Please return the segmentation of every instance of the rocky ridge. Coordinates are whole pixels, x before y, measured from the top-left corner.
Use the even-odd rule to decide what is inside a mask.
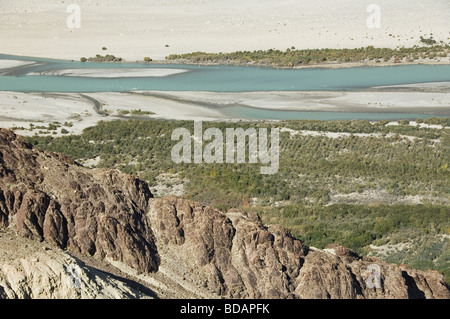
[[[322,251],[309,246],[292,237],[287,230],[279,226],[265,226],[257,215],[233,210],[223,213],[198,203],[174,197],[154,199],[146,183],[114,170],[86,169],[66,156],[34,149],[11,131],[0,129],[0,229],[16,236],[0,245],[0,298],[140,298],[148,296],[166,298],[339,298],[353,299],[374,298],[450,298],[450,290],[439,272],[414,270],[405,265],[397,266],[372,258],[361,257],[349,249],[333,244]],[[20,244],[24,239],[42,247],[50,245],[51,249],[13,259],[7,258],[9,246]],[[70,280],[65,280],[70,266],[80,272],[83,285],[74,287]],[[372,274],[371,265],[376,265],[380,271],[380,286],[374,289],[367,280]],[[110,273],[112,264],[122,275],[117,276]],[[139,285],[120,279],[123,274]],[[95,260],[97,267],[89,266],[87,260]],[[134,289],[143,283],[148,289]]]
[[[64,249],[98,256],[102,259],[108,257],[122,262],[143,272],[157,271],[159,257],[155,246],[152,232],[145,217],[149,199],[152,195],[147,184],[128,175],[112,170],[90,170],[83,168],[65,155],[39,151],[26,144],[22,138],[3,128],[0,132],[0,226],[15,228],[20,236],[40,241],[44,240]]]

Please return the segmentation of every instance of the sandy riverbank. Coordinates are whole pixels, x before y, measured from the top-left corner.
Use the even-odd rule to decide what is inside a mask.
[[[51,123],[60,123],[70,134],[80,134],[84,128],[95,125],[100,120],[107,121],[121,119],[137,118],[141,119],[158,118],[180,120],[237,120],[240,116],[230,116],[229,108],[236,107],[279,111],[309,111],[399,113],[439,114],[450,115],[450,95],[448,91],[440,92],[426,92],[426,85],[422,91],[407,92],[387,91],[355,92],[255,92],[233,93],[201,92],[162,92],[152,91],[123,93],[113,92],[91,93],[34,93],[0,92],[0,128],[22,127],[26,130],[18,130],[18,134],[29,135],[47,131],[41,128],[29,130],[30,125],[46,127]],[[150,111],[153,115],[131,115],[132,110]],[[57,128],[56,134],[61,136],[61,128]],[[70,122],[70,126],[62,125]],[[125,116],[123,111],[129,111]]]
[[[167,76],[186,72],[188,70],[178,69],[164,69],[160,68],[156,69],[135,69],[131,68],[121,69],[116,68],[112,69],[102,68],[104,69],[93,69],[85,68],[83,69],[65,69],[59,70],[47,71],[36,73],[30,73],[27,75],[41,75],[64,76],[84,77],[107,78],[121,78],[134,77],[132,78],[141,77],[163,77]]]
[[[443,113],[449,112],[450,100],[449,90],[445,92],[410,92],[384,91],[380,92],[374,91],[350,92],[316,91],[303,92],[299,91],[278,91],[226,93],[218,92],[136,92],[136,94],[146,95],[151,99],[158,99],[177,102],[182,105],[199,105],[215,109],[227,106],[239,106],[284,111],[331,111],[354,112],[409,112],[413,111],[422,112],[441,109]]]
[[[28,64],[33,64],[33,62],[24,61],[20,60],[12,60],[0,59],[0,72],[6,69],[14,68],[19,66],[30,65]]]
[[[22,135],[33,135],[40,132],[46,132],[46,129],[40,128],[29,130],[30,124],[35,126],[46,127],[51,123],[70,123],[70,127],[66,125],[62,125],[71,134],[80,134],[85,128],[96,125],[98,121],[106,121],[136,118],[140,119],[159,118],[181,120],[207,119],[211,120],[227,118],[215,110],[197,105],[185,104],[139,94],[110,92],[81,94],[77,93],[27,93],[0,91],[0,127],[7,128],[25,128],[25,130],[20,129],[16,132]],[[153,115],[147,115],[135,116],[130,114],[122,115],[120,111],[132,111],[138,110],[156,113]],[[57,135],[61,135],[60,128],[56,131]]]
[[[19,55],[79,60],[81,56],[90,57],[99,54],[112,54],[128,61],[142,61],[147,55],[155,60],[162,60],[168,55],[198,51],[211,52],[231,52],[241,50],[279,49],[284,50],[293,46],[299,49],[330,48],[353,48],[369,46],[394,48],[400,46],[411,47],[420,43],[420,36],[427,38],[432,35],[438,41],[449,41],[448,14],[450,10],[450,2],[446,0],[381,0],[376,2],[381,8],[381,28],[368,28],[366,21],[370,14],[365,11],[372,0],[351,0],[341,1],[323,0],[311,1],[289,0],[206,0],[136,0],[131,2],[122,0],[80,0],[75,2],[81,7],[81,28],[68,29],[66,22],[69,15],[66,11],[68,5],[72,3],[58,0],[1,0],[0,40],[2,53]]]

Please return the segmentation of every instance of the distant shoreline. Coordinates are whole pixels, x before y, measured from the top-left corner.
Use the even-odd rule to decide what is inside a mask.
[[[285,51],[272,49],[266,50],[242,51],[211,53],[197,51],[183,54],[173,54],[166,56],[165,60],[177,63],[197,63],[205,65],[212,64],[248,65],[265,66],[284,69],[325,68],[345,68],[363,66],[386,66],[418,64],[450,64],[450,45],[443,43],[440,45],[405,47],[393,49],[370,46],[352,49],[345,48],[339,49],[324,48],[322,49],[306,49],[298,50],[294,47],[283,50]]]
[[[302,66],[288,67],[283,67],[275,65],[263,65],[255,63],[243,63],[239,62],[219,63],[210,62],[198,63],[193,62],[183,59],[178,60],[155,60],[151,62],[146,62],[138,61],[134,62],[130,61],[123,61],[123,63],[136,63],[151,64],[164,64],[187,65],[210,66],[242,66],[257,67],[275,69],[284,69],[288,70],[303,69],[338,69],[362,67],[386,67],[395,66],[418,65],[450,65],[450,59],[447,61],[426,61],[403,62],[399,63],[387,62],[382,62],[378,63],[372,62],[352,62],[334,63],[312,64]]]
[[[194,62],[188,59],[176,59],[172,60],[168,59],[160,60],[153,60],[149,62],[142,60],[131,60],[121,59],[121,61],[89,61],[81,62],[80,60],[35,56],[25,56],[8,53],[0,53],[0,55],[5,55],[17,58],[17,60],[30,61],[30,59],[43,59],[67,61],[71,62],[90,63],[133,64],[135,63],[145,65],[181,65],[214,66],[243,66],[264,68],[271,69],[291,70],[312,69],[343,69],[363,67],[388,67],[395,66],[418,65],[450,65],[450,55],[446,57],[442,58],[445,61],[438,61],[430,59],[421,59],[410,62],[407,61],[395,62],[390,61],[386,62],[365,61],[353,62],[334,62],[316,63],[294,66],[281,66],[274,64],[263,64],[252,62],[226,61],[214,62]]]

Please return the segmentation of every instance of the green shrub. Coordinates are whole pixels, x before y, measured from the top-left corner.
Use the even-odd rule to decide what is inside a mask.
[[[130,111],[126,110],[119,109],[118,111],[117,109],[118,114],[124,116],[122,115],[126,115],[130,113]]]
[[[131,110],[130,114],[131,113],[133,115],[152,115],[156,113],[149,111],[143,111],[140,109],[136,110]]]
[[[433,45],[437,43],[433,38],[432,36],[429,38],[424,38],[421,36],[420,35],[420,40],[421,42],[426,44],[429,45]]]
[[[370,46],[365,48],[347,49],[333,49],[297,50],[293,47],[284,51],[271,49],[267,50],[243,51],[239,51],[228,53],[214,53],[196,52],[185,54],[173,54],[166,57],[166,59],[171,60],[184,59],[194,63],[228,63],[232,62],[237,63],[254,63],[267,66],[294,67],[302,65],[315,64],[334,62],[350,62],[373,61],[378,62],[382,59],[386,62],[391,60],[399,64],[404,58],[408,61],[415,60],[421,55],[426,56],[430,55],[435,56],[447,56],[450,46],[445,44],[430,47],[426,46],[422,47],[392,49],[386,48],[377,48]]]

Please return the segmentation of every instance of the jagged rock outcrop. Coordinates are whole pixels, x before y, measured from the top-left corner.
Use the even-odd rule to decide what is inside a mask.
[[[173,197],[154,199],[146,183],[114,170],[90,170],[82,167],[66,156],[34,149],[11,131],[0,129],[0,227],[42,246],[44,241],[53,247],[51,253],[46,251],[19,258],[20,263],[6,258],[0,253],[0,298],[72,297],[76,292],[57,281],[66,277],[61,272],[74,262],[62,249],[83,256],[93,256],[98,260],[110,263],[139,282],[145,282],[159,297],[240,298],[450,298],[450,291],[439,272],[414,270],[404,265],[393,265],[374,258],[360,257],[350,249],[334,244],[322,250],[309,247],[292,237],[287,230],[279,226],[265,226],[257,215],[233,210],[223,213],[195,202]],[[136,298],[142,295],[129,287],[80,266],[84,271],[84,297]],[[374,268],[379,272],[379,280],[374,288],[369,280]],[[94,290],[109,287],[103,294]],[[8,242],[1,242],[5,247],[9,246]]]
[[[291,279],[298,275],[305,252],[306,247],[299,241],[295,240],[281,227],[272,227],[271,231],[263,226],[257,215],[249,215],[234,211],[224,214],[197,203],[175,198],[165,198],[151,201],[149,215],[152,227],[157,238],[158,245],[177,251],[180,262],[197,273],[197,277],[204,278],[203,285],[218,295],[230,298],[286,298],[293,297],[292,292],[296,289]]]
[[[20,235],[27,238],[53,243],[64,249],[96,256],[101,259],[110,259],[120,261],[142,272],[158,271],[159,259],[151,230],[145,217],[148,206],[148,201],[152,196],[147,184],[126,174],[111,170],[91,170],[81,167],[65,155],[39,151],[24,142],[23,138],[8,130],[0,129],[0,226],[15,228]]]
[[[203,278],[203,286],[220,296],[231,298],[338,298],[352,299],[373,298],[450,298],[450,292],[441,274],[435,271],[423,271],[413,270],[408,267],[389,264],[375,258],[362,258],[350,249],[337,245],[331,245],[323,250],[305,246],[302,242],[293,238],[286,230],[279,226],[265,227],[257,215],[232,210],[224,214],[194,202],[172,197],[150,200],[149,218],[157,240],[157,245],[165,249],[163,260],[169,256],[173,263],[185,266],[178,270],[181,278],[187,273],[194,278]],[[371,265],[376,265],[380,271],[380,287],[369,287],[367,283],[372,273]]]

